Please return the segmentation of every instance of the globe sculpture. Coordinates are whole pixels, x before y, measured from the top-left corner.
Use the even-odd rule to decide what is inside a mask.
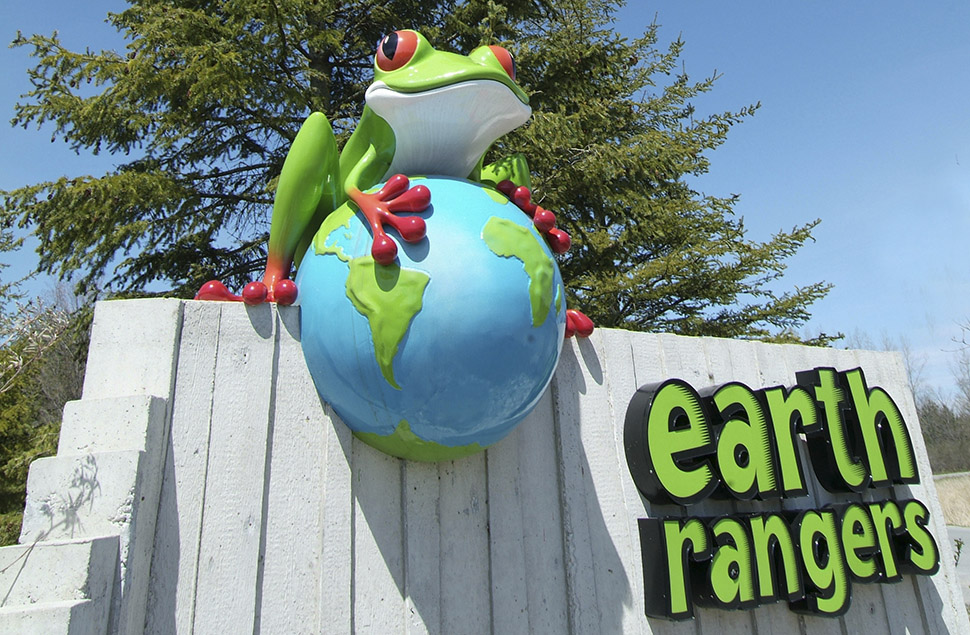
[[[326,218],[300,264],[296,280],[302,317],[301,336],[305,359],[318,392],[362,441],[384,452],[407,459],[429,461],[452,459],[474,453],[502,439],[533,409],[551,379],[561,351],[566,321],[563,283],[552,253],[526,214],[493,188],[459,178],[431,177],[410,179],[431,191],[431,207],[417,214],[426,224],[425,239],[412,243],[401,241],[396,260],[383,266],[372,257],[373,236],[363,216],[347,203]]]

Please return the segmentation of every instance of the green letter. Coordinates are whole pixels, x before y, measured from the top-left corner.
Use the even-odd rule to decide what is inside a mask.
[[[860,581],[867,582],[873,581],[879,578],[879,571],[873,557],[879,550],[876,545],[876,535],[872,519],[865,507],[857,503],[852,503],[841,510],[842,521],[841,534],[847,566],[854,578]]]
[[[717,447],[717,463],[721,478],[727,489],[737,498],[747,500],[757,495],[762,498],[772,495],[777,495],[779,491],[771,448],[769,431],[762,407],[751,389],[740,383],[729,383],[720,387],[714,392],[712,400],[724,423],[718,434]]]
[[[763,391],[767,405],[775,442],[782,480],[783,495],[787,497],[798,497],[807,495],[803,469],[795,443],[796,434],[798,430],[808,433],[818,428],[818,416],[815,404],[808,392],[802,387],[796,386],[787,391],[781,387],[770,388]]]
[[[909,538],[903,548],[902,559],[899,567],[908,573],[930,575],[935,574],[939,568],[939,553],[935,540],[925,526],[929,516],[929,512],[921,502],[913,499],[903,502],[903,515]]]
[[[838,384],[836,370],[829,368],[817,368],[812,371],[800,372],[796,374],[796,382],[810,391],[814,390],[815,399],[822,407],[820,413],[823,425],[820,433],[809,433],[809,447],[814,468],[820,482],[826,490],[833,492],[847,491],[860,492],[864,491],[869,481],[869,476],[865,465],[855,457],[849,444],[842,414],[846,406],[844,392]]]
[[[631,401],[627,413],[624,432],[627,459],[633,479],[641,493],[651,502],[689,504],[702,500],[716,488],[718,481],[710,460],[700,458],[714,453],[715,449],[708,419],[698,395],[690,385],[680,379],[670,379],[665,382],[640,388]]]
[[[708,579],[714,599],[723,608],[751,607],[756,604],[751,546],[749,537],[743,525],[738,520],[731,518],[722,518],[713,522],[711,528],[718,546],[712,558],[708,573]]]
[[[799,515],[795,522],[799,535],[799,547],[807,576],[808,590],[804,604],[796,603],[793,609],[801,611],[805,609],[832,616],[842,615],[848,608],[850,584],[837,528],[835,512],[828,510],[808,510]]]
[[[643,567],[645,602],[645,611],[648,616],[687,619],[693,617],[693,608],[690,576],[689,557],[695,562],[703,562],[711,557],[711,545],[703,522],[696,518],[683,519],[668,518],[663,520],[653,519],[639,519]]]
[[[915,483],[919,481],[912,444],[906,425],[898,408],[886,391],[881,388],[868,389],[861,368],[841,373],[849,389],[865,449],[874,486],[879,487],[889,485],[894,481],[898,483]],[[889,446],[895,451],[886,454]]]
[[[766,516],[752,516],[748,519],[751,529],[753,547],[758,577],[758,592],[759,600],[764,603],[771,602],[779,598],[779,582],[782,577],[785,581],[785,598],[790,602],[804,597],[801,573],[788,523],[778,514],[770,514]],[[775,557],[780,554],[780,561]]]
[[[894,541],[890,534],[901,534],[906,530],[901,513],[895,502],[891,501],[885,501],[881,503],[870,503],[868,506],[873,520],[881,554],[883,580],[889,582],[897,581],[902,578],[897,567],[897,561],[894,549]]]

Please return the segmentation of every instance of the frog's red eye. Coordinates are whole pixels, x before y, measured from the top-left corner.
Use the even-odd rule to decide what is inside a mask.
[[[401,68],[411,60],[415,53],[418,43],[417,34],[412,31],[404,30],[394,32],[384,37],[377,49],[376,58],[377,66],[384,71],[393,71]]]
[[[514,58],[512,56],[507,50],[502,47],[494,45],[490,45],[489,48],[495,56],[511,79],[516,80],[516,70]]]

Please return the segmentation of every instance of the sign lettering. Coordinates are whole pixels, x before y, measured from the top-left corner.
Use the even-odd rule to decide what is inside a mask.
[[[627,459],[636,488],[652,503],[690,506],[714,495],[742,500],[804,497],[808,492],[805,468],[797,451],[803,434],[816,480],[828,491],[841,495],[919,481],[912,441],[899,409],[886,390],[868,387],[861,368],[840,372],[828,367],[796,373],[796,386],[754,390],[737,381],[699,391],[678,378],[640,388],[629,404],[624,433]],[[893,582],[905,574],[933,575],[939,569],[939,550],[927,527],[930,513],[921,501],[910,499],[863,503],[849,500],[820,509],[742,514],[731,517],[666,517],[639,519],[647,616],[677,619],[692,618],[695,605],[734,609],[783,600],[794,610],[838,617],[849,608],[852,582]]]

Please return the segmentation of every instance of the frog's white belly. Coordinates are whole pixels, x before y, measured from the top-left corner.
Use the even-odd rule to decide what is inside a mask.
[[[394,158],[384,178],[397,173],[411,176],[432,174],[465,178],[469,175],[479,159],[496,139],[525,123],[531,115],[531,108],[519,100],[507,87],[496,81],[474,80],[420,93],[400,93],[390,89],[382,82],[376,82],[368,88],[365,96],[368,106],[391,126],[395,136]]]

